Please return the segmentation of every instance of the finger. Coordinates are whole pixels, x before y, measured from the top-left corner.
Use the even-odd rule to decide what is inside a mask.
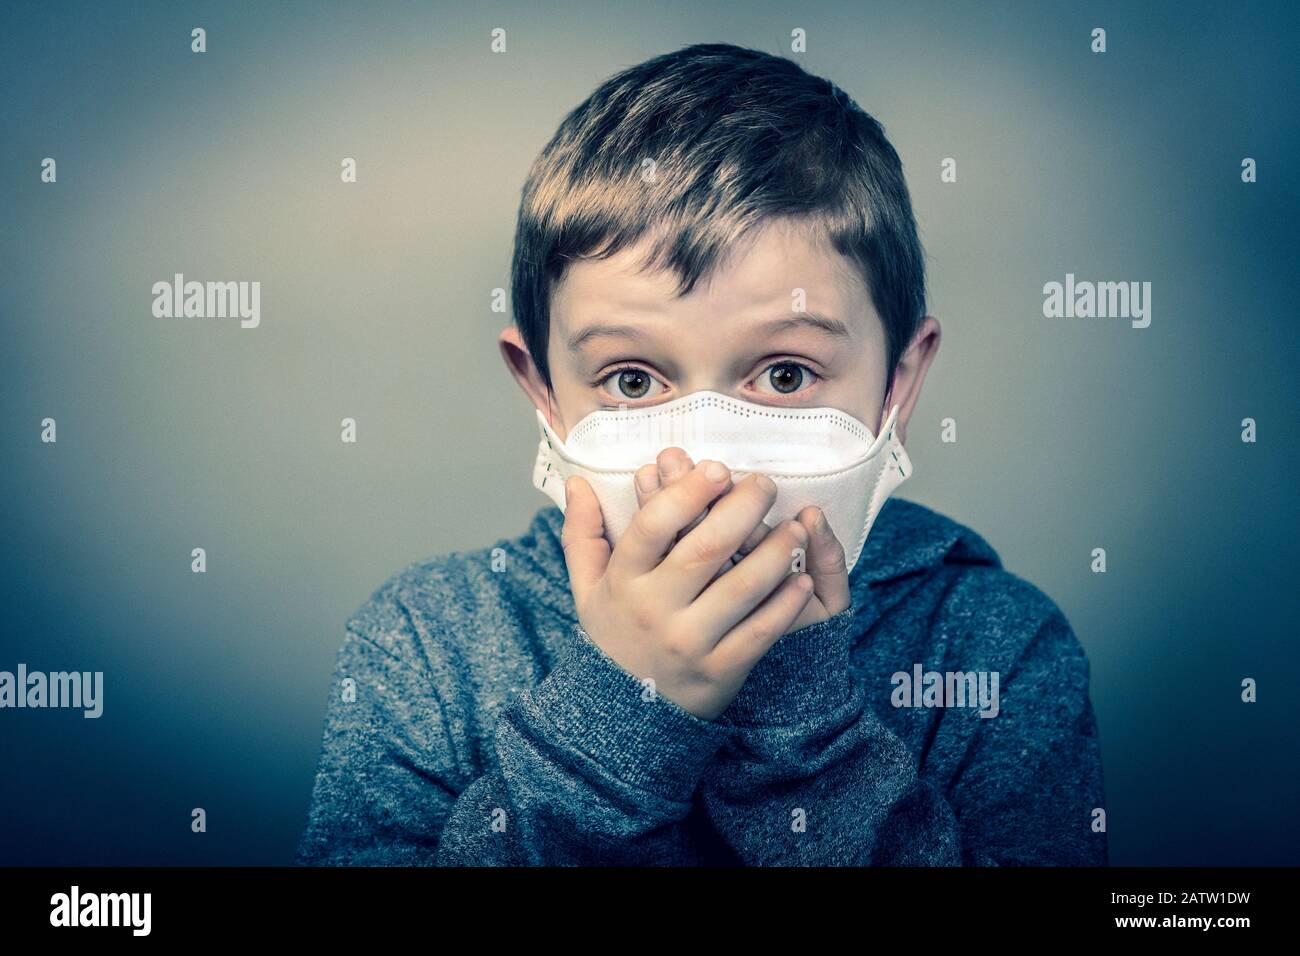
[[[660,488],[659,467],[655,462],[643,466],[634,473],[634,480],[638,509],[644,506],[646,502]]]
[[[771,531],[773,527],[764,522],[758,525],[747,539],[737,550],[715,573],[709,583],[715,581],[754,549]]]
[[[656,460],[661,486],[667,486],[690,471],[694,464],[689,455],[682,448],[673,446],[661,451]]]
[[[678,447],[671,447],[663,450],[657,458],[659,486],[666,487],[687,473],[694,467],[694,463],[688,454],[682,449]],[[695,527],[707,515],[707,510],[700,514],[678,534],[678,540]]]
[[[766,537],[772,531],[772,526],[768,524],[764,521],[754,528],[750,535],[737,551],[737,561],[752,552]]]
[[[766,598],[723,637],[706,659],[715,667],[725,673],[747,675],[778,639],[790,630],[813,595],[813,584],[810,574],[801,573],[790,575]]]
[[[794,552],[807,546],[809,533],[799,522],[792,520],[782,523],[749,555],[707,588],[691,605],[690,614],[692,622],[703,634],[724,635],[733,628],[780,586],[786,578],[796,574]]]
[[[832,615],[848,608],[851,602],[845,551],[833,532],[822,509],[810,505],[799,512],[798,519],[809,533],[809,544],[807,552],[807,570],[813,580],[815,593],[828,613]]]
[[[566,506],[561,536],[561,541],[576,606],[584,605],[586,593],[602,578],[610,559],[610,546],[604,535],[604,521],[597,497],[588,482],[579,476],[571,476],[565,483]]]
[[[683,606],[693,600],[704,590],[720,567],[732,557],[763,520],[775,500],[776,489],[772,481],[761,475],[751,475],[736,483],[733,489],[713,504],[706,518],[675,545],[657,570],[663,594],[677,606]]]
[[[707,461],[700,463],[668,487],[662,487],[636,512],[610,560],[610,568],[621,574],[643,574],[654,570],[673,546],[679,532],[707,508],[711,502],[731,488],[730,470],[719,462]]]
[[[660,488],[669,484],[690,471],[694,464],[689,455],[681,448],[671,447],[661,451],[655,462],[645,465],[635,473],[634,480],[638,508],[642,508],[652,495]],[[707,514],[707,509],[677,535],[677,540],[697,526]],[[718,573],[722,572],[732,565],[729,561]]]
[[[655,462],[642,466],[634,475],[638,508],[642,507],[656,491],[690,471],[694,464],[683,448],[671,447],[660,452]]]

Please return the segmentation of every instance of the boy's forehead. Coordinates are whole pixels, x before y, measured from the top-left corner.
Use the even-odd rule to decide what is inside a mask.
[[[679,277],[669,269],[655,270],[644,268],[651,240],[645,238],[605,259],[580,260],[572,263],[556,289],[552,305],[552,322],[560,334],[579,332],[586,322],[623,318],[709,315],[715,322],[729,315],[774,317],[804,310],[833,315],[851,327],[877,321],[867,285],[848,259],[806,231],[779,222],[762,227],[737,243],[687,295],[678,297]]]

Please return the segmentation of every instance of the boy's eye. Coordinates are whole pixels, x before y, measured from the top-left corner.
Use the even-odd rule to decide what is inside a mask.
[[[809,367],[797,362],[779,362],[768,367],[754,381],[759,391],[766,391],[770,394],[791,394],[804,388],[815,380],[815,375]]]
[[[616,370],[603,380],[602,385],[613,397],[634,400],[649,397],[658,393],[654,390],[657,385],[662,390],[662,386],[649,373],[639,368],[628,367]]]

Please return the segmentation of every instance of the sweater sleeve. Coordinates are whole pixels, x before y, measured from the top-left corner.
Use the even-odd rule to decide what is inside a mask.
[[[693,852],[684,820],[703,769],[728,735],[724,725],[701,720],[665,698],[646,694],[640,681],[618,666],[579,630],[566,654],[539,684],[518,694],[503,707],[493,734],[494,757],[476,771],[453,744],[446,699],[426,674],[360,633],[351,630],[340,652],[308,819],[297,857],[300,864],[425,865],[552,865],[681,862]]]
[[[1080,649],[1061,619],[1045,623],[1002,688],[1002,716],[990,720],[967,714],[979,723],[954,779],[940,782],[919,775],[917,757],[866,703],[864,687],[850,675],[849,654],[855,638],[852,607],[830,619],[783,636],[761,660],[721,720],[735,727],[736,734],[707,775],[702,793],[713,825],[744,863],[762,865],[904,865],[1093,864],[1105,861],[1105,838],[1089,831],[1088,807],[1099,805],[1100,763],[1086,690],[1079,694]]]

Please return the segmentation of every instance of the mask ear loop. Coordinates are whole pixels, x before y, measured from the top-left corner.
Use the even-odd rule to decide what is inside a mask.
[[[553,393],[548,386],[547,393],[547,401],[546,424],[549,429],[553,432],[554,428],[553,422],[554,412],[552,401]],[[545,490],[546,483],[552,478],[551,473],[553,466],[553,461],[548,460],[546,463],[546,474],[543,478],[539,488]],[[544,431],[543,438],[549,450],[554,451],[549,434]],[[559,478],[558,471],[555,476]]]
[[[547,394],[547,411],[546,416],[548,427],[549,425],[554,432],[555,428],[554,420],[555,412],[552,402],[553,396],[553,392],[548,385]]]
[[[876,432],[877,436],[882,434],[891,412],[891,405],[893,389],[896,383],[895,372],[891,371],[889,383],[881,410]]]

